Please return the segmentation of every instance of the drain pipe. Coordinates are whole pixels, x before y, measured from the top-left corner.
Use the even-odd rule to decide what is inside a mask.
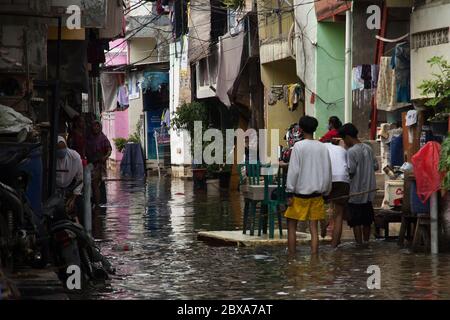
[[[346,11],[345,48],[345,80],[344,109],[345,123],[352,122],[352,85],[351,87],[352,79],[352,18],[352,8],[348,8],[350,9]]]

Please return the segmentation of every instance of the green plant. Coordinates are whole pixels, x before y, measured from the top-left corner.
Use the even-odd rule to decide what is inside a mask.
[[[188,131],[192,141],[194,138],[194,125],[195,121],[200,121],[202,124],[202,135],[208,126],[209,113],[208,112],[208,107],[205,103],[199,102],[194,101],[194,102],[182,104],[176,111],[173,119],[171,124],[174,129],[178,130],[183,129]]]
[[[127,142],[134,143],[140,143],[140,135],[137,133],[132,134],[130,137],[129,137]]]
[[[124,138],[120,137],[118,138],[114,138],[113,141],[117,150],[120,152],[123,152],[124,149],[126,144],[127,144],[128,140]]]
[[[446,190],[450,190],[450,136],[448,136],[443,142],[441,146],[441,152],[439,164],[439,171],[444,172],[445,174],[442,184],[442,188]]]
[[[450,63],[441,56],[435,56],[427,61],[432,68],[434,66],[438,68],[440,72],[432,74],[434,78],[430,80],[425,80],[417,87],[422,91],[422,95],[432,98],[425,102],[426,106],[433,108],[435,115],[428,120],[443,120],[448,118],[448,112],[450,108],[449,104],[450,102]]]

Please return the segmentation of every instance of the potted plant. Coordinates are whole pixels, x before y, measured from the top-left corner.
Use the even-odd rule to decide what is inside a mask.
[[[193,102],[182,104],[175,112],[171,125],[176,130],[186,130],[189,134],[192,142],[194,142],[194,125],[195,121],[202,121],[202,137],[204,132],[208,127],[208,122],[209,116],[208,111],[208,107],[205,103],[194,101]],[[193,173],[194,187],[203,188],[206,186],[207,170],[207,166],[202,163],[200,164],[193,164]],[[191,143],[191,155],[194,155],[194,143]],[[204,150],[205,145],[202,141],[202,146]]]
[[[448,129],[448,122],[450,107],[450,63],[445,60],[442,56],[435,56],[427,61],[431,67],[437,67],[440,73],[433,73],[433,79],[429,80],[424,80],[418,88],[422,90],[422,95],[429,97],[431,98],[425,102],[425,105],[432,108],[434,112],[434,115],[428,119],[429,122],[434,135],[438,135],[443,136],[447,135]]]

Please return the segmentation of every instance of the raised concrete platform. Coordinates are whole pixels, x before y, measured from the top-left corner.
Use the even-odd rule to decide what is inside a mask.
[[[287,245],[287,230],[283,230],[283,237],[279,238],[279,233],[276,229],[274,239],[269,239],[269,234],[258,237],[257,235],[251,236],[248,233],[244,235],[242,230],[236,230],[234,231],[204,231],[198,232],[197,237],[198,239],[206,242],[211,245],[228,246],[268,246]],[[310,244],[310,233],[297,232],[297,244]],[[328,235],[325,239],[320,238],[320,243],[328,243],[332,240]]]

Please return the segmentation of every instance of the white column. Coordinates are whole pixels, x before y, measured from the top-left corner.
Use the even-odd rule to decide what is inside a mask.
[[[350,8],[346,13],[346,21],[345,44],[345,92],[344,96],[345,98],[344,104],[345,102],[345,123],[352,122],[352,12]]]

